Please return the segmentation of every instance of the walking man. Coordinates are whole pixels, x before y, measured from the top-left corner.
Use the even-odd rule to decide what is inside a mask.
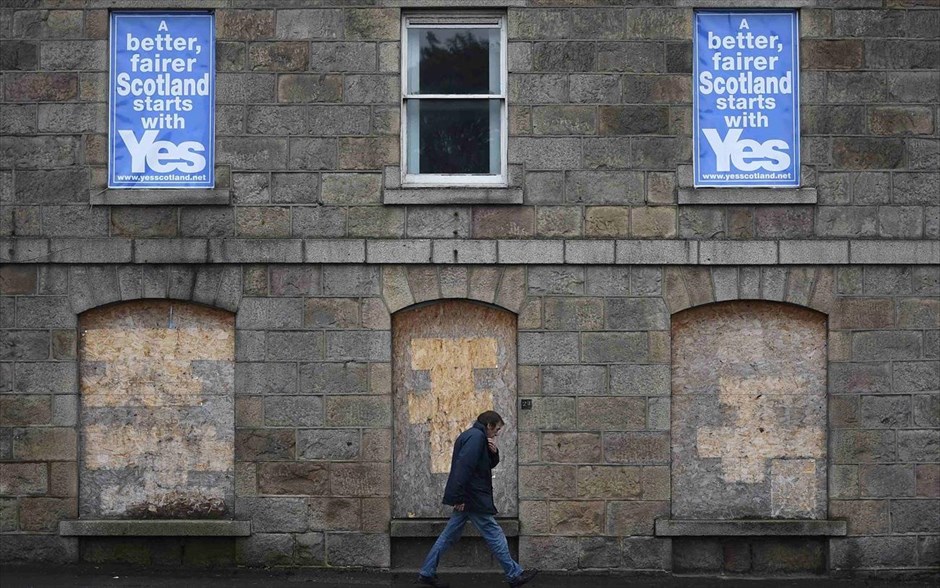
[[[505,535],[493,516],[497,511],[494,505],[492,483],[492,469],[499,463],[499,452],[496,439],[504,425],[502,417],[494,411],[486,411],[479,415],[472,427],[459,435],[454,444],[451,467],[442,502],[454,507],[449,522],[431,549],[419,573],[418,583],[439,588],[447,588],[448,584],[441,582],[435,574],[440,558],[460,537],[468,519],[474,524],[503,568],[507,582],[514,588],[527,583],[537,574],[538,569],[525,570],[511,557]]]

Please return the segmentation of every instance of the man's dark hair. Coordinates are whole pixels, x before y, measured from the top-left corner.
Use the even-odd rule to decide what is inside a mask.
[[[477,418],[478,421],[485,426],[496,426],[504,423],[502,418],[497,412],[489,410],[491,411],[486,411],[480,414]]]

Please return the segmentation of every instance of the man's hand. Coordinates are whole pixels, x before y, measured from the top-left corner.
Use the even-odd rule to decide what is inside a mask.
[[[487,438],[488,446],[488,450],[492,453],[498,453],[498,447],[496,444],[495,439],[491,438]]]
[[[454,510],[459,512],[463,512],[465,507],[465,503],[461,503],[454,506]]]

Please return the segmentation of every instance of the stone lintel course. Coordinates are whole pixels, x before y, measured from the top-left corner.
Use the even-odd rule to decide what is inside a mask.
[[[748,241],[648,240],[569,240],[539,239],[494,241],[483,239],[332,239],[113,239],[8,239],[0,239],[0,260],[9,263],[78,263],[199,264],[208,262],[227,264],[250,263],[304,263],[345,264],[350,263],[399,264],[429,263],[452,264],[554,264],[567,263],[575,265],[800,265],[836,264],[851,265],[935,265],[940,263],[940,245],[936,242],[911,241],[771,240]]]

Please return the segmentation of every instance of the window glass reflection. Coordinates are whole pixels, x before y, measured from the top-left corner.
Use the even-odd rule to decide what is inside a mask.
[[[408,174],[500,174],[500,100],[442,100],[424,99],[407,101],[408,128]]]
[[[434,28],[414,27],[408,31],[408,92],[414,94],[491,94],[500,93],[500,30],[481,28]]]

